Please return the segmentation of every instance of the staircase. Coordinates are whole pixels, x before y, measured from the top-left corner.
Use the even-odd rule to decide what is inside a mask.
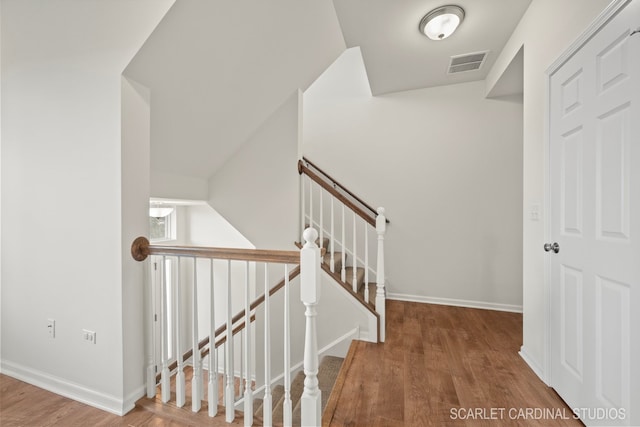
[[[385,298],[384,241],[388,220],[382,207],[375,209],[363,201],[315,164],[303,157],[298,163],[298,171],[301,176],[300,231],[310,227],[320,231],[316,244],[325,252],[322,259],[322,269],[346,289],[369,310],[378,317],[378,342],[385,342]],[[369,256],[375,252],[376,256]]]
[[[352,266],[348,255],[344,255],[340,252],[334,252],[334,270],[331,269],[331,252],[327,249],[331,243],[329,237],[324,237],[322,241],[316,239],[316,244],[321,248],[326,249],[325,253],[322,258],[322,269],[345,288],[350,293],[379,318],[379,314],[375,311],[377,282],[370,282],[365,283],[366,274],[365,273],[365,268]],[[343,258],[345,263],[344,280],[341,274]],[[355,287],[356,292],[352,291]],[[301,244],[297,243],[300,248]],[[353,286],[354,280],[356,285]]]
[[[343,358],[332,356],[324,356],[320,362],[317,376],[322,398],[321,406],[321,410],[324,411],[344,360]],[[294,378],[291,384],[291,391],[293,410],[292,426],[301,426],[301,409],[300,398],[302,394],[304,386],[304,373],[300,370]],[[277,420],[283,420],[283,407],[285,399],[284,393],[285,391],[283,385],[276,385],[272,391],[272,399],[273,403],[272,414],[274,427],[284,425]],[[262,399],[254,399],[254,405],[255,411],[254,416],[254,420],[261,423],[264,409]]]
[[[172,398],[169,404],[163,404],[160,387],[153,398],[144,397],[136,403],[136,407],[140,408],[172,421],[180,425],[218,425],[212,424],[212,420],[208,415],[208,395],[205,393],[202,411],[195,413],[190,409],[192,396],[190,392],[193,375],[193,370],[189,366],[185,370],[187,391],[185,407],[180,408],[176,406]],[[318,381],[322,396],[321,409],[324,410],[343,363],[343,358],[331,356],[324,356],[321,361],[318,370]],[[291,384],[291,392],[293,407],[292,426],[301,426],[301,407],[300,400],[304,387],[304,372],[298,371]],[[273,426],[283,426],[283,418],[284,414],[283,407],[285,399],[283,385],[279,384],[272,388],[272,412]],[[264,426],[263,413],[264,409],[262,399],[258,398],[253,401],[254,412],[253,421],[253,426]],[[222,392],[223,376],[219,375],[219,393],[218,408],[220,413],[224,413]],[[244,421],[243,413],[236,410],[234,424],[242,425]],[[171,383],[172,395],[175,395],[175,376]],[[240,379],[236,378],[236,393],[240,392]],[[229,425],[221,419],[219,425]]]
[[[342,363],[341,358],[325,357],[320,365],[316,327],[322,270],[366,308],[363,312],[371,322],[368,333],[377,333],[377,340],[383,342],[385,338],[384,236],[387,222],[383,208],[374,209],[367,205],[308,160],[303,158],[298,164],[301,180],[301,238],[300,251],[150,245],[146,238],[140,237],[133,242],[131,250],[134,260],[143,261],[149,256],[155,257],[159,277],[155,285],[149,280],[145,287],[146,371],[147,397],[138,403],[151,411],[155,408],[185,424],[194,424],[192,417],[205,417],[207,425],[237,424],[241,418],[244,425],[318,426]],[[215,312],[216,298],[224,298],[226,322],[221,326]],[[303,361],[296,365],[291,362],[291,345],[304,348]],[[290,289],[294,279],[299,281],[300,298],[292,301]],[[283,297],[272,310],[270,297],[280,291]],[[155,312],[153,298],[161,302],[160,314]],[[258,346],[252,337],[259,335],[265,340]],[[263,290],[263,294],[251,302],[250,297]],[[276,328],[272,327],[272,319],[283,322]],[[298,305],[301,300],[305,310],[303,315]],[[281,342],[274,348],[271,343],[281,338]],[[291,381],[291,373],[297,370],[297,376]],[[270,375],[273,367],[280,375]],[[221,295],[214,290],[227,288]],[[263,378],[257,386],[255,378]],[[336,342],[353,336],[346,335]],[[216,368],[206,371],[204,366]]]

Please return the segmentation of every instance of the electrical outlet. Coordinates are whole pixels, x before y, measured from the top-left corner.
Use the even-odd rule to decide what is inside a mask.
[[[97,332],[84,329],[82,331],[83,340],[89,343],[96,344],[96,333]]]
[[[55,338],[55,320],[53,319],[47,319],[47,329],[48,333],[51,338]]]

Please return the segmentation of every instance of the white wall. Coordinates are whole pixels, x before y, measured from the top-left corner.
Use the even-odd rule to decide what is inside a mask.
[[[484,99],[484,82],[475,82],[371,97],[359,49],[349,49],[304,94],[303,154],[372,206],[384,206],[391,223],[387,228],[386,249],[387,290],[392,298],[517,310],[521,307],[521,217],[522,105],[517,102]]]
[[[173,199],[202,200],[206,200],[208,193],[208,184],[206,179],[186,175],[160,171],[156,170],[151,170],[151,195],[156,198]]]
[[[123,348],[130,345],[123,331],[139,319],[123,301],[129,292],[123,289],[123,253],[121,208],[123,204],[121,146],[121,72],[167,9],[172,1],[143,0],[84,1],[64,0],[3,0],[2,5],[2,230],[2,372],[116,413],[122,413],[132,406],[126,401],[140,384],[142,366],[124,366],[124,353],[140,353],[139,349]],[[97,332],[97,344],[88,344],[82,340],[83,327]],[[52,340],[47,333],[47,318],[56,319],[56,337]],[[133,374],[132,382],[123,378]]]
[[[298,218],[299,197],[297,165],[299,145],[298,125],[299,119],[299,94],[297,90],[270,116],[240,148],[209,180],[209,204],[232,223],[240,232],[258,248],[292,250],[298,234],[299,222]]]
[[[121,186],[122,200],[122,312],[127,314],[122,326],[123,342],[124,386],[126,399],[133,402],[143,394],[141,387],[145,380],[141,367],[145,364],[145,347],[139,344],[145,341],[143,312],[140,308],[145,307],[145,298],[152,297],[145,294],[145,277],[143,264],[135,261],[130,254],[130,246],[132,241],[139,236],[147,236],[149,227],[148,210],[148,199],[150,191],[150,105],[148,89],[132,81],[122,78],[122,139],[121,156],[122,182]]]
[[[524,45],[524,59],[523,192],[523,293],[524,315],[522,353],[536,371],[544,377],[544,364],[546,343],[544,303],[544,265],[545,253],[542,249],[548,224],[543,216],[540,221],[532,221],[529,216],[532,206],[539,205],[544,213],[545,178],[545,140],[546,80],[545,71],[569,46],[610,2],[610,0],[592,0],[587,2],[579,0],[554,1],[550,0],[534,0],[525,14],[488,75],[486,89],[490,91],[519,49]]]
[[[2,131],[1,133],[2,125],[2,86],[0,83],[0,242],[2,241],[2,190],[1,192],[2,184]],[[0,244],[0,307],[2,307],[2,245]],[[2,5],[0,1],[0,47],[2,44]],[[1,361],[2,349],[2,317],[0,314],[0,359]],[[1,48],[0,51],[0,82],[2,81],[2,61]],[[1,371],[1,364],[0,369]]]

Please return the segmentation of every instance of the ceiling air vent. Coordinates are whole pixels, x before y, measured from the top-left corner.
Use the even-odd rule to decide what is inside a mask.
[[[484,62],[488,52],[478,52],[474,53],[454,56],[451,58],[448,70],[448,74],[451,74],[469,71],[479,70],[482,66]]]

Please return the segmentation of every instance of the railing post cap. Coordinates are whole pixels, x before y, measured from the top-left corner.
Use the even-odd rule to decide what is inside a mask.
[[[304,304],[317,304],[320,297],[320,278],[321,264],[320,250],[316,244],[316,240],[318,237],[318,232],[313,228],[309,227],[303,231],[303,237],[306,242],[301,251],[300,262],[300,275],[301,279],[300,294],[301,299]]]
[[[378,207],[377,209],[377,213],[380,215],[384,215],[385,213],[385,208],[383,207]]]
[[[303,237],[305,241],[305,246],[312,243],[314,244],[318,237],[318,233],[314,228],[310,227],[306,229],[305,229],[303,233]]]

